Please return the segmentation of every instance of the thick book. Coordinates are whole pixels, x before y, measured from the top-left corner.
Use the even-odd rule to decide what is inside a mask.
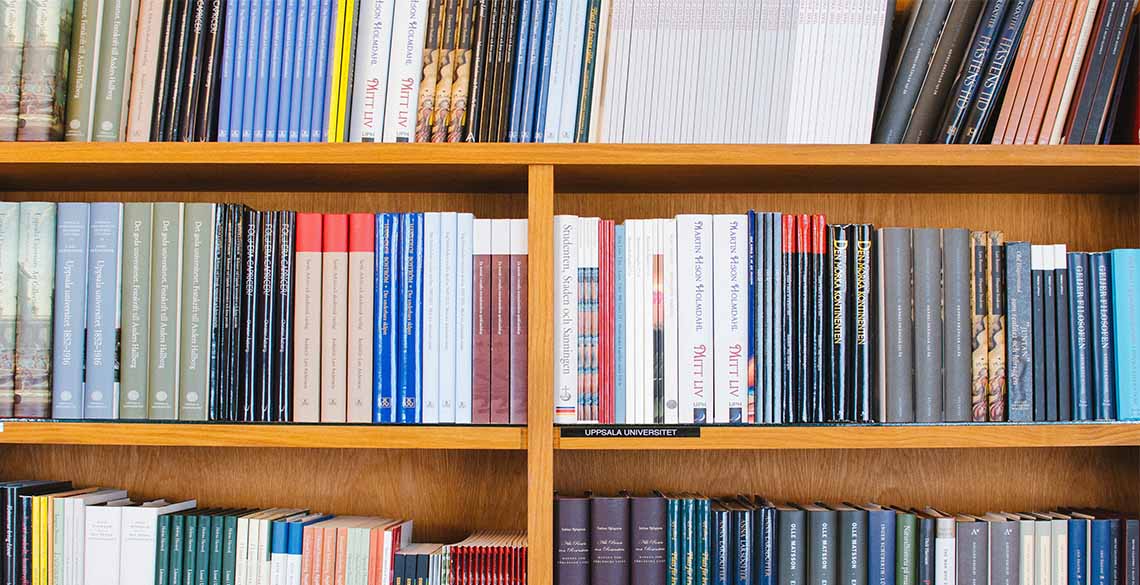
[[[952,3],[939,37],[907,126],[903,139],[904,143],[927,143],[934,140],[940,116],[945,110],[955,76],[960,69],[969,49],[970,37],[974,30],[984,3],[979,1],[957,1]]]
[[[879,242],[876,240],[874,227],[869,224],[855,224],[852,287],[854,296],[853,305],[853,323],[852,327],[854,347],[852,421],[866,423],[876,420],[878,408],[876,401],[877,376],[883,376],[876,369],[875,357],[876,353],[874,328],[876,324],[876,309],[879,299],[875,294],[879,268],[877,264]],[[780,318],[779,311],[773,311],[778,323]]]
[[[417,423],[421,421],[420,401],[422,397],[422,334],[423,270],[424,266],[423,213],[407,213],[402,216],[401,235],[401,262],[399,279],[400,303],[398,352],[400,365],[397,380],[397,423]]]
[[[745,296],[747,272],[747,217],[743,215],[714,215],[712,227],[712,305],[714,313],[712,323],[713,331],[714,405],[713,422],[739,424],[744,423],[748,377],[747,366],[747,309]]]
[[[510,294],[509,329],[510,363],[510,424],[525,424],[527,420],[528,358],[528,236],[526,219],[511,219],[510,224],[509,293]]]
[[[1019,585],[1019,564],[1021,547],[1019,529],[1019,524],[1002,515],[994,514],[987,514],[985,518],[989,525],[989,585]]]
[[[1006,270],[1007,346],[1008,420],[1014,422],[1029,422],[1034,420],[1034,392],[1033,305],[1031,274],[1031,245],[1026,242],[1008,242],[1006,246]]]
[[[11,417],[14,400],[14,372],[18,295],[18,246],[20,227],[20,204],[13,202],[0,202],[0,417]]]
[[[710,357],[713,341],[713,324],[708,321],[712,280],[713,217],[709,215],[679,215],[676,219],[677,226],[678,272],[677,276],[678,290],[679,388],[679,420],[681,424],[704,423],[711,419],[713,381],[709,375],[712,369]],[[631,386],[631,392],[637,392],[637,386]]]
[[[555,353],[554,362],[555,422],[561,424],[577,422],[578,386],[578,363],[579,355],[577,347],[579,337],[578,302],[579,289],[577,283],[578,217],[561,215],[554,218],[554,252],[555,272],[554,295]],[[476,269],[479,264],[478,249],[473,259]],[[478,313],[480,305],[474,304],[474,310]],[[479,219],[474,225],[479,226]]]
[[[121,203],[91,203],[88,260],[86,353],[85,351],[84,418],[113,419],[118,418],[119,394],[119,366],[120,286],[123,207]]]
[[[778,536],[776,540],[778,544],[777,581],[779,585],[803,585],[807,583],[807,559],[810,548],[808,541],[807,513],[802,509],[790,505],[777,508],[778,528]]]
[[[323,222],[321,214],[299,213],[296,217],[296,228],[294,297],[293,386],[293,422],[316,422],[320,421],[321,355],[321,307],[323,274],[322,270]]]
[[[835,585],[838,572],[838,511],[819,505],[811,505],[803,507],[807,514],[807,527],[808,549],[807,568],[809,585]]]
[[[374,215],[370,213],[353,213],[348,216],[347,287],[347,379],[347,422],[365,423],[372,421],[373,409],[373,351],[374,268],[376,236]]]
[[[896,525],[895,540],[896,552],[895,581],[896,585],[916,585],[918,566],[918,520],[915,514],[909,511],[900,509],[896,511]]]
[[[989,585],[989,528],[986,522],[978,518],[966,516],[962,516],[958,518],[956,540],[957,582],[961,585]]]
[[[394,423],[394,398],[397,385],[398,365],[397,336],[398,312],[398,283],[400,232],[400,216],[396,213],[381,213],[376,215],[376,225],[374,306],[373,387],[373,408],[372,423]]]
[[[881,283],[880,299],[884,325],[881,351],[887,356],[880,384],[886,391],[879,394],[885,396],[886,422],[914,422],[914,331],[912,317],[913,298],[912,277],[913,259],[911,230],[906,228],[884,228],[879,231]]]
[[[152,295],[150,305],[150,357],[148,383],[150,403],[148,409],[148,417],[153,420],[173,420],[178,418],[179,388],[178,368],[180,335],[181,293],[180,281],[182,272],[184,213],[184,203],[154,203],[151,254],[152,263],[150,291]]]
[[[17,251],[18,271],[16,277],[17,303],[15,336],[13,416],[20,418],[47,418],[51,415],[52,393],[51,383],[53,310],[53,287],[55,276],[56,209],[55,203],[21,202],[19,208],[19,235]]]
[[[1114,333],[1112,325],[1115,311],[1112,287],[1112,257],[1108,252],[1089,254],[1090,294],[1090,313],[1092,321],[1092,332],[1090,341],[1092,355],[1094,415],[1097,420],[1111,420],[1116,418],[1116,379]]]
[[[913,251],[914,335],[914,393],[914,421],[927,423],[943,421],[943,367],[942,266],[942,244],[940,231],[936,228],[917,228],[912,231]]]
[[[473,264],[475,240],[475,219],[472,213],[458,213],[456,224],[457,259],[455,312],[456,318],[454,347],[455,345],[455,423],[472,423],[472,399],[473,377],[472,363],[473,349]]]
[[[630,498],[625,496],[607,497],[596,497],[590,497],[590,582],[618,585],[627,585],[630,581],[631,540],[630,517]]]
[[[383,137],[384,142],[410,142],[414,140],[416,98],[419,94],[425,43],[428,0],[395,0],[392,37],[392,47],[399,50],[392,53],[386,86],[392,90],[387,93],[384,112]]]
[[[629,497],[630,518],[629,523],[629,547],[630,585],[659,585],[665,583],[667,571],[666,544],[667,512],[665,498],[660,496]]]
[[[869,553],[867,559],[868,574],[867,581],[872,585],[895,585],[895,577],[897,546],[896,534],[897,530],[895,510],[874,504],[868,504],[861,507],[868,512],[868,549]]]
[[[348,325],[347,321],[349,272],[348,267],[348,216],[344,214],[327,214],[323,217],[322,238],[322,261],[320,363],[320,422],[347,422],[347,347]]]
[[[837,546],[836,577],[838,585],[868,585],[868,511],[848,505],[836,507],[838,513],[837,528],[838,539]]]
[[[590,521],[591,499],[586,497],[568,497],[556,495],[554,500],[555,518],[554,565],[555,581],[560,585],[588,585],[591,568],[591,525]]]
[[[198,421],[207,420],[207,399],[209,391],[209,349],[212,342],[213,331],[210,325],[212,310],[215,273],[213,269],[215,253],[214,248],[216,238],[215,203],[190,203],[185,206],[182,289],[180,357],[179,362],[179,399],[178,416],[179,420]]]
[[[66,112],[64,138],[69,141],[89,141],[92,137],[99,41],[104,2],[100,0],[81,0],[74,3],[67,77],[68,81],[65,108]],[[26,3],[16,2],[21,11],[13,32],[19,36],[14,40],[22,46],[24,33]],[[12,110],[11,140],[16,139],[16,108]],[[20,68],[20,58],[18,53],[14,63],[16,80],[12,87],[17,87]],[[18,93],[12,98],[18,103]]]
[[[970,305],[970,251],[969,232],[964,229],[942,229],[942,251],[943,373],[943,420],[949,422],[963,422],[971,420],[971,358],[970,333],[971,324]]]
[[[510,422],[510,356],[510,263],[511,241],[510,220],[504,219],[491,220],[491,244],[489,293],[490,293],[489,311],[490,375],[490,422],[494,424],[506,424]]]
[[[1137,322],[1137,316],[1140,311],[1140,249],[1117,249],[1110,253],[1112,267],[1111,276],[1111,293],[1114,305],[1112,328],[1115,333],[1114,346],[1115,379],[1116,383],[1117,417],[1121,420],[1140,420],[1140,326]],[[1129,565],[1135,565],[1137,557],[1129,557]]]
[[[67,81],[68,52],[67,44],[71,31],[72,2],[57,0],[38,2],[28,2],[25,16],[22,61],[20,66],[19,109],[17,141],[60,141],[64,135],[64,104]]]
[[[492,329],[491,303],[492,291],[492,219],[475,219],[473,227],[474,232],[472,268],[472,350],[471,421],[476,424],[489,424],[491,415],[492,355],[491,339]],[[574,387],[578,387],[578,367],[570,373]],[[577,269],[574,262],[573,286],[577,291]],[[565,388],[559,388],[560,402],[565,402]],[[571,309],[577,324],[577,301]],[[560,358],[561,368],[565,368],[566,355],[562,354]],[[578,419],[575,415],[560,422],[573,422]],[[576,333],[571,340],[577,345],[578,339]],[[575,391],[574,396],[576,408],[578,395]],[[574,362],[576,366],[578,360],[575,354]],[[564,338],[563,343],[571,341]],[[570,252],[576,254],[576,248]]]
[[[92,138],[96,141],[122,141],[125,134],[133,64],[139,4],[139,0],[104,0],[98,52],[92,131]]]
[[[1006,291],[1004,264],[1005,243],[1004,234],[999,231],[988,231],[987,236],[987,259],[986,268],[987,280],[986,319],[988,380],[987,385],[988,421],[999,422],[1006,420],[1007,388],[1006,357],[1007,336],[1006,329],[1007,324],[1005,291]]]
[[[85,338],[87,302],[87,280],[90,203],[59,203],[57,209],[57,225],[55,259],[56,264],[54,298],[56,316],[54,320],[52,362],[53,380],[52,413],[56,419],[84,419],[84,396]],[[15,290],[15,282],[10,284]]]

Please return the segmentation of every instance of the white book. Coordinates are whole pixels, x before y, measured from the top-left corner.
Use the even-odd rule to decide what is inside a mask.
[[[564,9],[568,13],[565,40],[561,49],[564,54],[564,71],[561,94],[554,93],[552,84],[552,100],[557,94],[561,101],[559,109],[558,132],[556,142],[565,143],[574,142],[578,117],[584,41],[588,8],[588,2],[568,0],[558,0],[558,17],[561,18]],[[604,59],[604,47],[599,45],[596,55]],[[608,15],[604,11],[601,16],[608,20]],[[602,67],[595,67],[598,73],[602,73]],[[556,39],[556,52],[559,46]],[[599,77],[595,77],[596,84]],[[602,3],[608,6],[608,2]]]
[[[472,380],[472,305],[473,299],[472,278],[474,246],[474,216],[469,213],[458,213],[457,218],[457,264],[455,345],[455,422],[459,424],[470,424],[472,419],[471,406]]]
[[[951,517],[940,517],[935,519],[935,574],[934,585],[957,585],[956,576],[956,520]]]
[[[642,301],[635,286],[638,276],[636,260],[640,236],[640,220],[630,220],[625,223],[626,236],[625,243],[625,254],[626,258],[624,279],[626,284],[626,316],[623,330],[621,334],[625,336],[626,357],[625,361],[626,377],[625,409],[628,424],[635,424],[639,422],[637,400],[639,384],[636,351],[637,339],[636,312],[634,308]]]
[[[1073,20],[1081,22],[1079,33],[1075,38],[1069,37],[1067,42],[1076,42],[1074,56],[1070,67],[1068,71],[1059,70],[1057,74],[1066,80],[1062,90],[1058,111],[1050,137],[1049,144],[1061,144],[1067,137],[1063,135],[1070,107],[1086,54],[1092,29],[1096,18],[1097,10],[1100,0],[1089,0],[1085,15],[1074,14]]]
[[[638,19],[638,8],[644,10],[645,0],[614,0],[614,12],[611,22],[611,38],[606,57],[607,76],[603,109],[600,113],[605,117],[601,121],[604,138],[597,142],[624,143],[626,110],[627,106],[630,102],[630,80],[636,77],[636,71],[631,71],[639,59],[636,26]]]
[[[1051,574],[1051,582],[1057,585],[1068,583],[1068,518],[1060,514],[1052,514],[1051,525],[1051,536],[1053,551],[1051,562],[1052,567]]]
[[[664,262],[663,299],[665,304],[664,327],[664,367],[665,397],[664,424],[678,424],[679,420],[678,398],[679,392],[678,365],[677,304],[677,234],[676,219],[661,219]]]
[[[579,299],[578,276],[578,220],[576,216],[559,215],[554,217],[555,294],[555,308],[553,320],[556,325],[554,359],[556,369],[554,382],[555,420],[556,424],[568,424],[577,422],[577,412],[579,389]]]
[[[567,57],[566,48],[569,34],[572,0],[549,0],[546,10],[554,10],[554,26],[548,78],[548,90],[546,95],[545,114],[543,124],[544,132],[541,137],[536,136],[536,141],[551,143],[558,142],[561,114],[563,89],[566,81],[566,64]]]
[[[602,0],[597,29],[597,40],[593,70],[594,74],[591,88],[589,118],[582,116],[575,116],[575,123],[572,127],[570,143],[574,141],[579,117],[588,125],[588,142],[593,143],[604,142],[604,128],[606,104],[605,97],[609,89],[614,66],[613,46],[617,41],[614,33],[615,25],[614,19],[618,17],[618,12],[623,4],[630,0]],[[584,26],[584,30],[588,30],[588,21]],[[577,109],[581,110],[583,104],[579,104]],[[590,18],[587,10],[586,19]]]
[[[347,368],[347,422],[360,423],[372,423],[373,411],[373,365],[374,327],[376,222],[373,213],[349,215],[349,244],[347,256],[347,346],[346,350]]]
[[[83,581],[86,585],[118,585],[120,581],[122,521],[123,504],[117,505],[110,504],[87,507],[85,511]]]
[[[424,251],[423,264],[422,347],[423,363],[421,415],[423,424],[433,424],[439,422],[439,378],[440,356],[439,352],[440,262],[440,212],[428,212],[423,214],[423,247]]]
[[[458,214],[454,212],[440,213],[440,224],[439,317],[438,340],[439,365],[438,384],[439,390],[437,423],[455,423],[456,370],[453,366],[456,362],[456,322],[458,271]]]
[[[679,398],[679,420],[681,424],[712,422],[713,370],[713,328],[712,247],[713,217],[709,215],[677,215],[678,338]]]
[[[249,551],[249,527],[253,519],[261,516],[266,511],[259,511],[253,513],[244,515],[238,518],[236,527],[235,542],[235,585],[250,585],[248,565]]]
[[[361,18],[356,34],[356,45],[349,132],[350,140],[354,142],[378,142],[383,136],[383,127],[393,25],[393,6],[396,0],[361,0],[357,10]]]
[[[60,500],[64,503],[65,525],[65,546],[68,554],[64,554],[64,580],[58,583],[62,585],[82,585],[84,577],[85,557],[86,511],[87,507],[127,499],[127,494],[126,490],[102,489],[94,492]]]
[[[1036,545],[1035,541],[1036,521],[1029,516],[1018,516],[1019,528],[1019,541],[1020,545],[1019,568],[1020,585],[1038,585],[1035,575],[1036,562],[1035,561]]]
[[[1036,548],[1034,556],[1034,572],[1035,585],[1052,585],[1052,530],[1050,521],[1046,516],[1036,515],[1034,540]]]
[[[776,53],[775,76],[777,87],[769,114],[771,122],[770,129],[770,143],[786,143],[791,111],[791,86],[797,74],[795,70],[797,27],[798,12],[795,0],[780,0],[778,19],[778,37]]]
[[[320,372],[320,422],[347,422],[347,344],[348,282],[349,278],[348,257],[347,216],[335,214],[324,215],[322,258]]]
[[[260,525],[265,519],[273,514],[276,510],[270,510],[249,520],[247,530],[244,561],[245,565],[245,585],[260,585],[260,542],[261,534]],[[238,557],[239,563],[242,557]]]
[[[701,89],[699,85],[702,57],[706,48],[702,42],[705,38],[704,25],[706,0],[696,0],[686,4],[686,20],[688,24],[682,34],[681,40],[683,55],[679,69],[681,84],[677,89],[679,96],[678,124],[676,129],[677,141],[681,143],[694,143],[697,124],[697,98]]]
[[[627,320],[632,323],[631,340],[628,351],[627,358],[633,371],[627,391],[633,397],[633,408],[626,413],[632,424],[643,424],[646,380],[646,374],[642,357],[645,352],[643,330],[645,323],[642,308],[647,299],[643,284],[645,265],[645,241],[647,237],[647,226],[651,220],[635,220],[630,222],[630,252],[628,261],[633,265],[633,278],[627,285],[627,290],[631,291],[629,297]]]
[[[5,387],[6,410],[11,408],[14,369],[15,332],[17,313],[18,238],[19,226],[19,203],[9,202],[0,202],[0,355],[9,356],[0,363],[0,379]],[[9,409],[5,415],[11,415]]]
[[[122,534],[120,552],[120,569],[119,582],[123,585],[153,585],[156,562],[155,553],[157,541],[158,521],[159,516],[196,507],[196,501],[191,500],[183,502],[171,503],[161,502],[134,507],[121,507]]]
[[[747,403],[748,285],[747,251],[748,241],[747,215],[713,215],[712,274],[712,298],[714,341],[714,381],[713,385],[714,407],[713,423],[747,423],[745,408]]]
[[[643,352],[640,357],[644,380],[641,419],[643,424],[656,423],[655,416],[657,385],[656,372],[654,365],[655,346],[654,339],[655,316],[654,289],[655,258],[658,250],[658,219],[651,219],[644,223],[643,253],[644,268],[641,278],[642,291],[644,302],[639,305],[643,326],[640,331],[642,342]]]
[[[298,213],[296,219],[294,265],[294,313],[293,317],[294,335],[293,361],[294,379],[293,414],[294,422],[318,422],[320,418],[320,378],[322,287],[322,219],[320,214]]]
[[[421,78],[426,27],[425,22],[430,3],[426,0],[394,0],[393,26],[389,72],[386,85],[390,89],[387,93],[384,113],[383,142],[414,142],[417,103]]]
[[[384,530],[382,544],[382,549],[380,583],[392,583],[392,562],[395,551],[407,548],[411,543],[413,528],[412,520],[393,524]]]
[[[872,24],[870,29],[871,41],[867,57],[868,64],[863,72],[866,79],[864,93],[859,104],[860,110],[855,118],[858,124],[851,143],[865,144],[870,142],[876,106],[877,92],[880,85],[880,65],[883,55],[882,45],[887,19],[894,16],[887,14],[887,6],[883,3],[874,4]]]

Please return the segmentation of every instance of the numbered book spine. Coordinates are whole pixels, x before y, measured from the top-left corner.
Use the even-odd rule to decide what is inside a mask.
[[[52,412],[55,419],[84,419],[84,376],[90,205],[86,203],[60,203],[57,209],[55,296],[55,316],[53,334],[53,381]]]
[[[85,418],[110,419],[117,418],[119,401],[119,362],[120,284],[122,217],[122,203],[93,203],[90,209],[90,221],[88,266],[86,380],[84,396],[84,414]]]
[[[527,421],[528,355],[528,236],[526,219],[511,219],[510,224],[510,253],[509,282],[510,298],[509,331],[510,353],[510,424],[525,425]]]
[[[1110,253],[1094,253],[1089,255],[1090,293],[1090,310],[1092,322],[1091,346],[1092,350],[1094,411],[1097,420],[1111,420],[1116,418],[1115,374],[1116,370],[1114,351],[1112,279],[1113,268]]]
[[[122,338],[120,344],[120,394],[119,417],[125,419],[144,419],[148,418],[149,396],[148,368],[150,352],[150,326],[151,254],[153,235],[153,203],[125,203],[123,211],[123,269],[121,277],[122,294],[121,299]]]
[[[986,318],[988,313],[987,302],[988,279],[986,275],[987,259],[987,243],[986,232],[970,232],[971,260],[971,348],[972,352],[971,373],[972,377],[971,396],[972,421],[983,422],[987,420],[988,411],[987,404],[989,374],[988,369],[988,338]]]
[[[401,235],[400,308],[399,337],[398,341],[399,367],[397,395],[397,422],[411,424],[420,422],[423,372],[422,368],[423,288],[424,250],[422,213],[406,213],[402,218]]]
[[[184,205],[180,203],[155,203],[153,219],[151,286],[152,299],[150,305],[150,355],[148,375],[149,400],[148,415],[150,419],[169,420],[178,418],[179,391],[178,362],[179,358],[181,289]]]
[[[214,283],[214,246],[216,238],[215,203],[190,203],[185,206],[184,238],[182,262],[183,272],[182,279],[181,334],[179,364],[179,398],[178,419],[190,421],[203,421],[207,419],[206,407],[209,390],[209,350],[213,335],[211,323]]]
[[[511,243],[510,220],[492,220],[491,235],[490,296],[490,422],[494,424],[506,424],[510,422],[510,314],[510,285],[509,276]]]
[[[391,57],[387,80],[388,91],[384,111],[383,142],[409,142],[413,140],[415,131],[415,111],[421,78],[421,67],[423,63],[426,28],[425,23],[427,16],[429,0],[395,0],[391,46],[397,49]]]
[[[13,416],[20,418],[46,418],[50,416],[51,403],[53,300],[55,268],[56,208],[55,203],[23,202],[19,208],[19,235],[16,285],[18,293],[15,342],[14,395]]]
[[[1094,415],[1092,399],[1093,375],[1091,348],[1092,318],[1090,307],[1089,259],[1087,253],[1069,253],[1067,258],[1068,266],[1068,281],[1070,296],[1068,311],[1071,323],[1072,341],[1070,347],[1072,419],[1078,421],[1092,420]]]
[[[439,346],[440,310],[441,303],[440,292],[440,228],[441,214],[437,212],[424,213],[423,242],[423,271],[422,344],[423,375],[421,411],[422,422],[434,424],[438,422],[439,404],[439,371],[440,363]]]
[[[555,276],[555,309],[553,317],[556,326],[555,337],[555,381],[554,386],[555,422],[559,424],[569,424],[577,421],[578,388],[578,340],[579,334],[577,273],[578,269],[577,253],[578,243],[578,218],[574,216],[556,216],[554,230]]]
[[[440,297],[439,320],[439,408],[438,423],[455,423],[456,349],[457,262],[458,213],[453,212],[441,213],[440,224],[440,267],[439,274],[440,282],[439,293]]]
[[[397,278],[400,258],[400,214],[382,213],[376,215],[375,292],[374,309],[375,327],[373,403],[374,407],[372,422],[381,423],[394,423],[393,397],[397,386],[398,365],[397,336],[398,324],[398,303],[399,295]]]
[[[472,422],[472,403],[473,369],[472,365],[473,329],[473,277],[475,222],[474,215],[467,213],[459,213],[457,219],[457,255],[456,292],[455,386],[455,422],[461,424]]]
[[[320,348],[320,422],[347,422],[347,380],[346,361],[347,357],[348,253],[348,216],[343,214],[328,214],[323,217],[323,226]]]
[[[372,418],[372,384],[373,296],[376,233],[374,215],[367,213],[354,213],[348,217],[348,342],[347,346],[348,388],[348,405],[347,416],[348,422],[370,422]]]
[[[294,288],[296,213],[292,211],[278,211],[278,220],[276,277],[274,301],[277,318],[275,325],[275,349],[273,382],[274,388],[273,409],[270,413],[270,420],[274,422],[288,422],[292,420],[293,411],[294,347]]]
[[[1140,420],[1140,326],[1137,315],[1140,310],[1140,250],[1117,249],[1110,253],[1112,268],[1110,285],[1114,302],[1112,329],[1115,333],[1115,378],[1117,386],[1117,411],[1119,420]],[[1131,535],[1129,571],[1133,576],[1137,572],[1134,564],[1136,557],[1135,536]]]
[[[1034,392],[1033,305],[1031,269],[1032,259],[1031,245],[1025,242],[1011,242],[1006,244],[1005,269],[1008,345],[1008,420],[1014,422],[1031,422],[1034,418]]]
[[[20,204],[12,202],[0,202],[0,417],[11,417],[14,403],[14,375],[16,331],[18,299],[17,287],[18,273],[18,247],[20,228]]]
[[[964,229],[943,229],[942,236],[943,366],[944,370],[943,419],[948,422],[953,421],[961,422],[971,420],[971,358],[970,335],[971,320],[970,315],[970,255],[969,232]],[[1004,264],[994,268],[1004,271]]]
[[[738,424],[743,423],[747,386],[746,356],[747,348],[747,307],[746,302],[747,280],[747,215],[714,215],[712,225],[712,287],[714,374],[713,392],[714,398],[714,422]]]
[[[296,219],[296,242],[294,291],[293,418],[293,422],[316,422],[320,420],[321,357],[322,257],[323,227],[322,215],[313,213],[298,213]]]

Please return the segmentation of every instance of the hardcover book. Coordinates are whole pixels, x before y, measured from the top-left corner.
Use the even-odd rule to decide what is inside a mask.
[[[293,421],[298,422],[318,422],[320,418],[321,367],[320,363],[321,349],[322,268],[323,222],[321,215],[312,213],[298,213],[296,219],[296,241],[294,297],[293,404]]]
[[[122,288],[120,313],[122,321],[120,348],[120,394],[119,417],[125,419],[147,419],[149,406],[150,316],[153,226],[153,203],[125,203],[123,210],[123,269],[120,283]]]
[[[1090,292],[1090,313],[1093,325],[1090,340],[1092,350],[1094,414],[1097,420],[1110,420],[1116,418],[1115,343],[1112,326],[1114,315],[1112,288],[1112,257],[1107,253],[1095,253],[1089,255]]]
[[[54,305],[56,314],[53,331],[53,379],[52,412],[54,418],[69,419],[84,419],[84,380],[87,297],[87,279],[90,203],[59,203],[57,209],[55,296]]]
[[[374,215],[366,213],[355,213],[348,216],[347,290],[347,333],[347,422],[371,423],[373,412],[373,358],[371,345],[373,341],[373,295],[376,233]]]
[[[942,249],[941,233],[935,228],[917,228],[912,231],[913,245],[914,327],[915,350],[914,354],[915,422],[943,422],[943,367],[942,273],[943,269],[941,261]]]
[[[880,263],[882,289],[881,293],[884,329],[882,352],[886,355],[886,364],[880,384],[885,390],[886,422],[914,422],[914,332],[912,318],[913,294],[911,275],[913,263],[911,236],[911,230],[903,228],[882,228],[879,235],[882,258]]]
[[[943,229],[942,234],[943,353],[944,387],[943,417],[945,421],[971,421],[971,357],[970,334],[971,323],[970,304],[970,251],[969,232],[964,229]],[[998,270],[1006,269],[1003,264]]]
[[[440,295],[441,241],[441,213],[435,212],[423,213],[423,263],[422,350],[423,372],[420,408],[420,417],[425,424],[434,424],[439,422],[440,366],[440,322],[442,299]],[[421,84],[422,89],[428,84]]]
[[[1024,242],[1011,242],[1006,245],[1006,284],[1008,347],[1008,420],[1015,422],[1029,422],[1034,420],[1034,386],[1033,317],[1031,273],[1031,244]]]
[[[53,289],[55,274],[56,208],[54,203],[22,202],[19,207],[18,273],[16,278],[17,308],[15,339],[13,416],[20,418],[47,418],[51,415],[52,393],[51,385],[53,309]]]
[[[489,335],[490,341],[490,422],[496,424],[506,424],[510,422],[510,374],[511,370],[510,355],[510,264],[511,240],[510,220],[491,220],[490,293]]]
[[[113,419],[118,417],[119,395],[119,352],[121,247],[123,208],[122,203],[93,203],[90,209],[88,268],[86,378],[84,397],[84,414],[85,418]]]
[[[740,424],[744,422],[748,380],[747,363],[747,308],[746,301],[747,279],[747,217],[743,215],[714,215],[713,219],[712,246],[713,309],[715,314],[713,322],[714,374],[713,384],[715,405],[713,421],[723,423]]]
[[[679,349],[679,423],[684,424],[712,422],[713,390],[714,381],[710,375],[713,370],[711,355],[714,339],[713,324],[709,322],[713,275],[713,218],[709,215],[679,215],[676,219],[677,224],[678,274],[678,339],[684,341]]]
[[[987,391],[988,411],[987,420],[997,422],[1006,420],[1007,389],[1006,384],[1006,290],[1004,264],[1005,243],[1004,234],[999,231],[989,231],[987,235],[987,295],[986,304],[987,366],[988,372]]]
[[[401,234],[400,299],[400,313],[398,350],[400,367],[397,381],[397,423],[421,423],[422,373],[422,334],[423,318],[422,314],[424,253],[423,236],[423,213],[409,213],[402,216]]]
[[[398,352],[397,348],[399,315],[398,304],[399,299],[398,276],[400,260],[400,215],[393,213],[381,213],[376,216],[376,229],[375,272],[376,284],[374,292],[375,343],[374,347],[373,422],[384,423],[394,422],[394,398],[397,386],[398,364]]]
[[[510,357],[510,423],[525,425],[527,421],[528,353],[528,237],[527,229],[528,224],[526,219],[511,219],[510,224],[510,269],[509,292],[510,296],[509,329]]]
[[[20,204],[12,202],[0,202],[0,417],[12,417],[14,401],[14,375],[18,302],[18,248],[20,229]]]
[[[179,360],[179,399],[178,416],[180,420],[199,421],[207,420],[207,400],[210,390],[209,376],[210,360],[209,350],[213,341],[213,332],[210,323],[213,307],[214,279],[218,277],[214,272],[215,245],[217,225],[215,219],[216,205],[211,203],[188,203],[185,208],[185,220],[183,258],[180,355]]]
[[[323,217],[322,238],[322,260],[320,360],[320,422],[347,422],[347,345],[348,327],[347,320],[348,298],[348,216],[343,214],[327,214]]]
[[[150,359],[148,381],[150,404],[148,410],[150,420],[173,420],[178,418],[179,390],[178,366],[180,335],[180,322],[184,205],[180,203],[154,203],[153,235],[151,248],[152,252],[150,319]]]

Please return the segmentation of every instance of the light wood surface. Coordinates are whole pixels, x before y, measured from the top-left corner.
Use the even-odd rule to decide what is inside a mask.
[[[528,292],[528,375],[528,425],[536,431],[528,434],[527,474],[528,478],[527,502],[528,518],[528,582],[533,585],[553,583],[553,540],[547,536],[553,534],[553,398],[551,387],[554,372],[553,357],[552,288],[549,283],[553,282],[553,239],[554,171],[548,164],[529,167],[529,218],[533,218],[528,224],[528,275],[530,280]]]

